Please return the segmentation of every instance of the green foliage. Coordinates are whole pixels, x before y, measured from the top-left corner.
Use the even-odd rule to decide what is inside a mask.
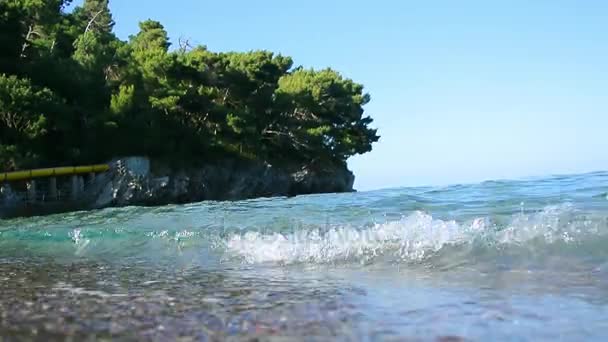
[[[82,6],[77,8],[74,12],[73,15],[79,23],[83,33],[91,33],[108,37],[112,36],[112,31],[114,23],[109,7],[109,0],[85,0]]]
[[[292,58],[265,51],[215,53],[202,46],[193,47],[180,40],[179,48],[172,50],[167,32],[159,22],[150,20],[140,23],[140,31],[126,42],[118,40],[112,31],[114,24],[107,0],[87,0],[71,13],[64,12],[66,0],[0,0],[0,166],[4,169],[100,161],[121,155],[144,154],[151,157],[184,160],[235,157],[301,164],[321,163],[344,163],[352,155],[368,152],[379,138],[363,108],[370,100],[362,86],[330,69],[318,71],[294,68]]]
[[[368,127],[372,120],[368,117],[363,117],[363,106],[369,102],[370,98],[368,94],[363,93],[363,87],[349,79],[345,79],[338,73],[330,69],[319,71],[300,69],[281,78],[276,93],[277,105],[283,112],[279,115],[283,133],[291,132],[293,145],[295,149],[306,147],[312,155],[320,151],[340,160],[344,161],[350,156],[371,151],[371,145],[379,139],[375,130]]]
[[[0,146],[3,146],[3,164],[16,166],[20,164],[19,151],[26,155],[34,154],[36,150],[44,140],[49,131],[53,129],[57,113],[60,109],[61,105],[59,101],[49,89],[34,87],[30,81],[13,76],[0,75]]]
[[[13,142],[18,142],[19,140],[36,139],[46,133],[46,117],[53,106],[55,101],[52,92],[47,89],[35,89],[28,80],[19,79],[15,76],[0,75],[0,135],[4,141]]]
[[[127,115],[133,109],[134,103],[135,89],[133,85],[120,85],[119,90],[117,94],[112,95],[110,109],[113,114],[117,116]]]

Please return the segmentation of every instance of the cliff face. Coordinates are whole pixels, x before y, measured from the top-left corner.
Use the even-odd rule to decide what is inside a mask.
[[[288,196],[317,193],[346,192],[353,191],[354,175],[345,167],[332,166],[321,169],[304,168],[289,170],[258,162],[248,162],[229,160],[206,165],[200,168],[174,170],[160,165],[152,165],[147,158],[133,157],[114,161],[112,174],[108,177],[92,207],[97,208],[112,206],[143,205],[160,205],[174,203],[184,203],[208,200],[237,200],[261,197]]]
[[[111,162],[111,171],[97,176],[93,183],[89,183],[81,197],[74,201],[64,201],[27,203],[23,194],[14,193],[8,185],[0,187],[0,218],[5,217],[40,215],[60,212],[126,206],[148,206],[187,203],[209,200],[238,200],[261,197],[291,196],[318,193],[347,192],[353,191],[354,175],[346,167],[328,166],[321,168],[279,168],[259,162],[249,162],[230,160],[208,164],[200,168],[182,169],[172,169],[166,166],[158,165],[143,157],[130,157]]]

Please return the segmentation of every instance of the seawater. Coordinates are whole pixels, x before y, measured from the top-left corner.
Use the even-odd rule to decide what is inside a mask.
[[[426,340],[605,341],[608,337],[608,173],[600,173],[440,187],[402,188],[368,192],[263,199],[235,202],[210,202],[149,208],[133,207],[0,221],[0,335],[9,339],[42,340],[86,339],[215,341],[224,340],[340,340],[345,341]]]

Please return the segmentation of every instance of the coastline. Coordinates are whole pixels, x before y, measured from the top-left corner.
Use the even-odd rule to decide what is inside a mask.
[[[352,192],[355,175],[344,165],[303,166],[299,165],[274,166],[264,162],[227,159],[206,164],[200,167],[178,168],[144,157],[128,157],[110,161],[111,170],[99,177],[83,197],[76,201],[28,203],[15,195],[0,194],[0,218],[46,215],[81,210],[92,210],[113,207],[138,206],[159,206],[163,205],[192,203],[211,200],[216,201],[233,201],[264,197],[289,197],[308,194]]]

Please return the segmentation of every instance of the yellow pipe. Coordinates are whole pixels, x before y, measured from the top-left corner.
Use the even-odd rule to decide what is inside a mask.
[[[80,166],[76,166],[40,169],[19,171],[3,173],[0,173],[0,182],[26,180],[36,178],[58,176],[65,176],[70,175],[91,173],[104,172],[110,169],[109,165],[105,164],[98,164],[100,165]]]

